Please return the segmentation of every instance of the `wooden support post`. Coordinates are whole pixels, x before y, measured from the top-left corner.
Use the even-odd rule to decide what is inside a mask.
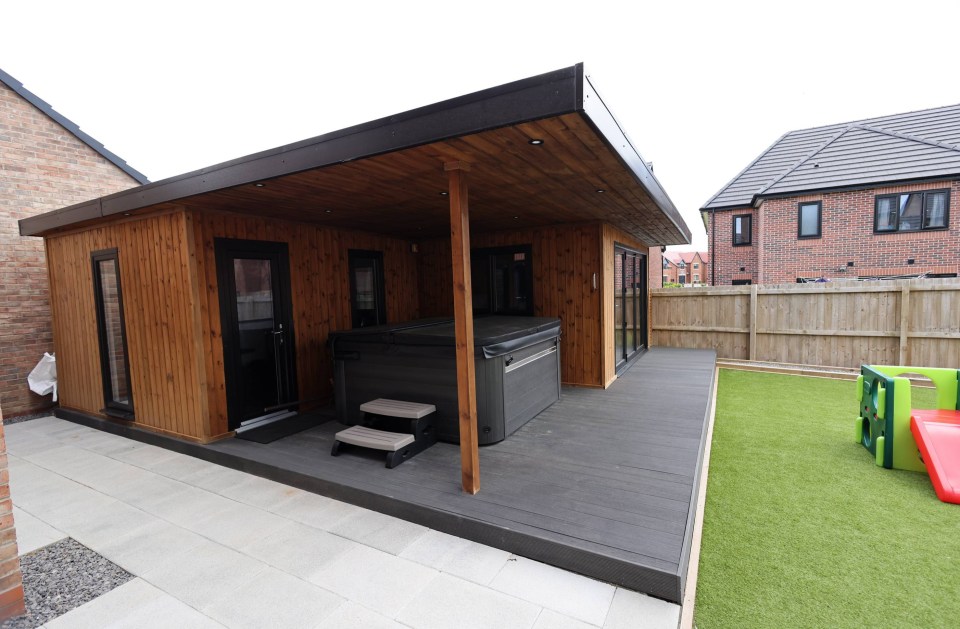
[[[479,457],[478,446],[472,303],[468,194],[467,175],[469,164],[462,162],[450,162],[443,165],[448,174],[450,210],[456,350],[462,483],[463,491],[475,495],[479,490]]]
[[[749,346],[748,351],[749,360],[754,361],[757,359],[757,318],[758,286],[754,283],[750,288],[749,326]]]
[[[899,348],[899,365],[908,365],[908,342],[910,314],[910,288],[906,285],[902,287],[900,305],[900,325]]]

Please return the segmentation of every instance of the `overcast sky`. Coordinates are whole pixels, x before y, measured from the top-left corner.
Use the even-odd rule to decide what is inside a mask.
[[[235,1],[5,2],[2,8],[3,33],[0,39],[0,67],[153,181],[481,89],[582,62],[602,96],[690,225],[696,248],[707,248],[698,208],[779,136],[790,130],[900,112],[960,103],[960,47],[956,40],[960,2],[753,2],[719,1],[705,3],[629,1],[337,2]]]

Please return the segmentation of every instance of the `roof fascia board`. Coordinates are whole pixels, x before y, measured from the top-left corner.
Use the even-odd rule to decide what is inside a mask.
[[[604,141],[618,156],[623,164],[638,183],[642,186],[684,239],[686,245],[692,241],[692,234],[676,207],[602,99],[587,76],[583,74],[583,67],[580,63],[577,68],[581,74],[581,80],[577,82],[582,85],[581,107],[584,117]]]
[[[755,207],[765,200],[830,193],[853,191],[884,187],[960,180],[960,172],[950,175],[940,175],[932,177],[904,179],[900,180],[890,180],[860,184],[810,189],[802,189],[755,196]]]
[[[0,69],[0,81],[24,99],[85,144],[123,171],[140,184],[145,184],[150,181],[146,176],[130,166],[121,158],[109,150],[101,143],[83,131],[73,122],[58,112],[50,105],[26,88],[12,76]]]
[[[578,79],[583,73],[580,64],[412,110],[240,158],[132,189],[102,197],[103,215],[107,216],[124,213],[161,203],[313,169],[351,161],[511,125],[578,111]],[[35,236],[42,231],[37,229],[32,218],[21,220],[21,233]]]
[[[99,218],[103,216],[101,198],[45,213],[19,221],[20,236],[30,236],[63,226]],[[25,231],[25,224],[29,221],[29,232]]]

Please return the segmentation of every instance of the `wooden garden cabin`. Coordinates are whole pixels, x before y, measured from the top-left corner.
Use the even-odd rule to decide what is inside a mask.
[[[301,401],[301,409],[330,402],[332,369],[326,342],[329,332],[365,323],[393,322],[469,311],[509,311],[562,318],[562,382],[571,385],[607,387],[647,343],[646,255],[651,248],[689,242],[690,232],[670,199],[597,93],[580,64],[188,173],[19,221],[22,235],[44,237],[49,271],[61,408],[68,412],[115,419],[186,440],[208,442],[228,436],[245,414],[244,395],[274,395],[255,382],[274,388],[280,404]],[[244,374],[243,320],[223,303],[240,299],[251,309],[273,308],[276,334],[283,336],[275,374]],[[505,288],[491,278],[526,274],[532,281]]]

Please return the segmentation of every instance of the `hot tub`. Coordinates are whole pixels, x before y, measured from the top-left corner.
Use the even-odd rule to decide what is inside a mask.
[[[330,340],[334,361],[334,380],[336,408],[339,421],[350,426],[361,422],[360,404],[379,398],[434,404],[437,408],[435,420],[440,441],[459,443],[459,432],[454,322],[450,319],[431,319],[330,333]],[[474,344],[479,445],[499,442],[560,398],[560,320],[554,318],[489,316],[474,319]]]

